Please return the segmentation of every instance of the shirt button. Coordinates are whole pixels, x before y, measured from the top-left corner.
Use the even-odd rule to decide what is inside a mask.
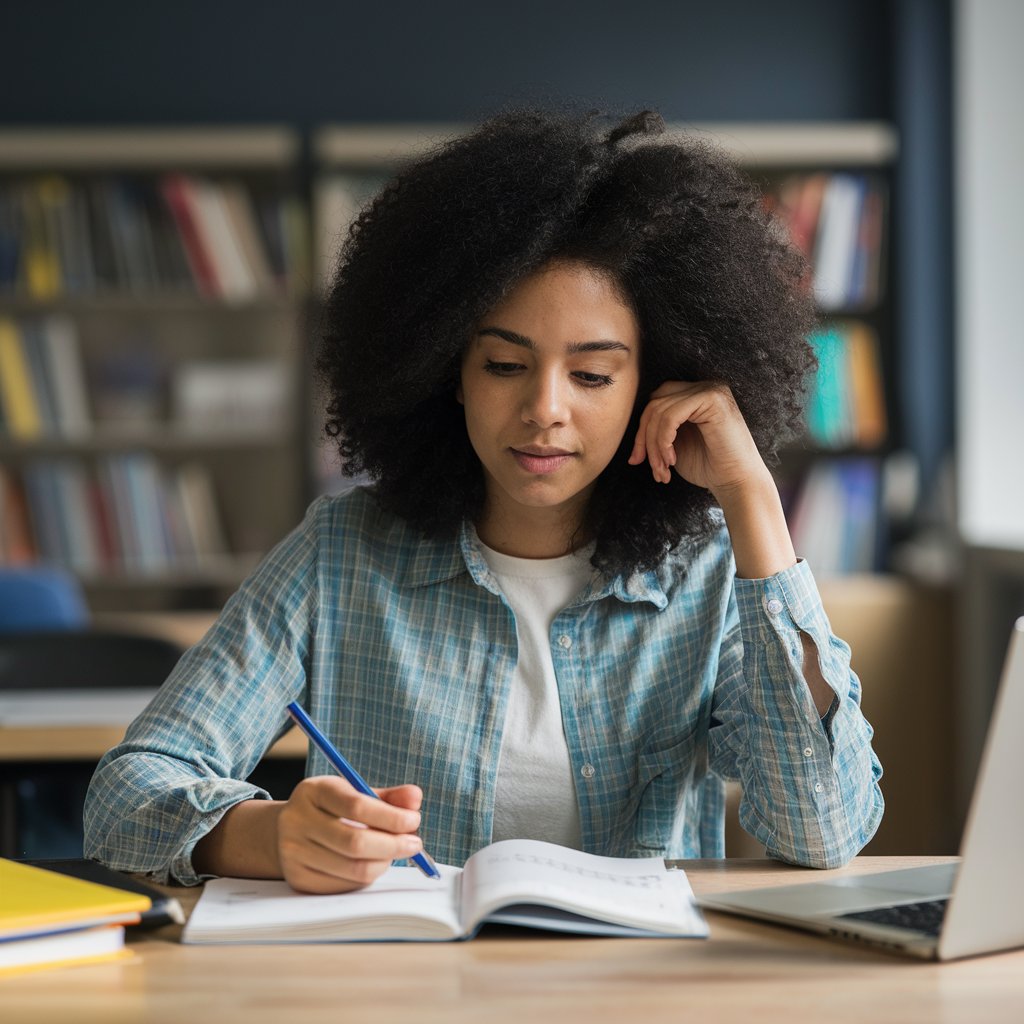
[[[767,602],[766,608],[770,615],[777,615],[782,611],[783,607],[782,602],[773,598]]]
[[[595,774],[596,769],[591,763],[585,763],[580,770],[582,776],[587,779],[592,778]]]
[[[571,637],[564,634],[558,637],[558,643],[562,648],[567,650],[571,647],[573,642]]]
[[[824,786],[820,782],[815,785],[815,792],[820,793],[824,791]]]
[[[813,755],[813,751],[811,747],[804,747],[803,753],[805,757],[810,757]]]

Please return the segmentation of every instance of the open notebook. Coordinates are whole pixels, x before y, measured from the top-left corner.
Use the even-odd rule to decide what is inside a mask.
[[[599,857],[536,840],[509,840],[490,845],[470,857],[464,868],[439,865],[441,880],[428,879],[413,867],[392,867],[368,888],[336,896],[300,895],[284,882],[222,878],[209,881],[183,933],[184,943],[260,943],[362,941],[447,941],[472,937],[484,923],[512,924],[587,935],[707,937],[707,930],[684,871],[668,870],[661,858],[633,859]]]

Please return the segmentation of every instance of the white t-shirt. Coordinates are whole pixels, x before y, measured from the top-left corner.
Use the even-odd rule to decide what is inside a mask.
[[[512,681],[499,761],[492,839],[532,838],[579,849],[580,829],[574,779],[564,733],[551,648],[551,624],[556,615],[579,594],[592,577],[591,548],[553,559],[526,559],[501,554],[480,543],[482,553],[515,615],[519,655]]]

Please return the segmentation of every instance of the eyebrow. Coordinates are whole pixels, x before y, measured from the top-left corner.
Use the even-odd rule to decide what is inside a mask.
[[[572,342],[567,345],[567,352],[571,354],[601,351],[620,351],[630,353],[630,348],[622,342],[614,340],[595,340],[583,342]],[[521,347],[532,350],[537,349],[534,341],[526,336],[507,329],[493,326],[487,326],[478,330],[477,336],[491,335]]]

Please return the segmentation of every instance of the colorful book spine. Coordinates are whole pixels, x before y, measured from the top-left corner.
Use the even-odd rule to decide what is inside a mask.
[[[9,318],[0,316],[0,402],[7,432],[13,437],[22,440],[32,440],[43,434],[43,422],[36,396],[33,376],[23,338],[17,324]]]

